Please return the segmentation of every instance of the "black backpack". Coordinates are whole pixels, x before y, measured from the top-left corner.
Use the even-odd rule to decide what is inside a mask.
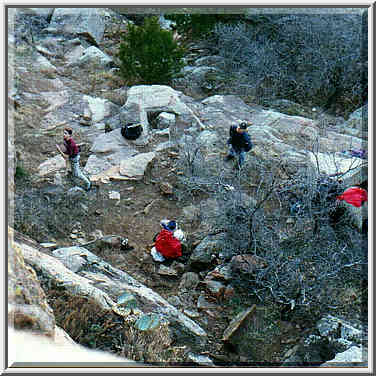
[[[136,124],[128,123],[121,128],[121,133],[124,138],[131,140],[136,140],[141,134],[143,130],[142,125],[140,124]]]

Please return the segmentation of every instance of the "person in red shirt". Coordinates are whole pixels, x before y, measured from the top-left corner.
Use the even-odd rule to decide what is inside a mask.
[[[72,137],[73,130],[68,127],[64,129],[63,133],[65,150],[63,152],[57,144],[56,145],[57,149],[60,153],[67,161],[69,160],[72,170],[73,176],[77,177],[82,180],[86,183],[86,191],[89,191],[91,188],[91,183],[89,179],[82,173],[79,163],[80,157],[79,149]]]
[[[162,220],[161,223],[162,229],[155,238],[155,246],[152,248],[151,253],[152,256],[155,261],[163,262],[167,259],[175,259],[182,256],[182,246],[180,240],[174,236],[174,232],[177,228],[176,221],[166,221]]]

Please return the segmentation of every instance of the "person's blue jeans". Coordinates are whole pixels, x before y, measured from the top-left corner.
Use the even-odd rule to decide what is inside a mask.
[[[243,162],[244,164],[245,155],[245,151],[241,149],[234,149],[232,145],[230,143],[229,151],[229,155],[230,155],[233,157],[238,157],[238,160],[239,166],[242,166]]]
[[[78,178],[82,180],[86,183],[86,188],[89,188],[90,186],[90,181],[82,172],[80,168],[79,159],[80,161],[80,155],[78,154],[73,158],[69,158],[69,160],[71,164],[72,172],[73,176]]]

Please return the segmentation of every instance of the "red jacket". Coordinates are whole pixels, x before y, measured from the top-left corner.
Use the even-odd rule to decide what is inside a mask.
[[[176,258],[182,256],[182,250],[180,241],[173,236],[173,233],[167,230],[163,229],[158,235],[156,239],[155,246],[156,250],[166,258]]]
[[[361,207],[363,204],[363,202],[368,200],[368,198],[367,191],[361,188],[357,187],[351,187],[344,191],[343,195],[337,196],[338,201],[339,200],[344,200],[348,203],[356,207]]]

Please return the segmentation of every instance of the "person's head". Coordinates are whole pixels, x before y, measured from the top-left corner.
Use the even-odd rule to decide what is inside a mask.
[[[247,123],[243,121],[243,122],[240,123],[237,127],[237,132],[239,133],[243,133],[247,131],[248,124]]]
[[[175,221],[173,220],[166,222],[165,221],[161,223],[162,227],[167,230],[172,231],[174,231],[177,227],[177,225]]]
[[[64,139],[69,139],[72,135],[73,131],[72,128],[68,127],[66,127],[65,129],[64,127],[63,136],[64,134]]]

